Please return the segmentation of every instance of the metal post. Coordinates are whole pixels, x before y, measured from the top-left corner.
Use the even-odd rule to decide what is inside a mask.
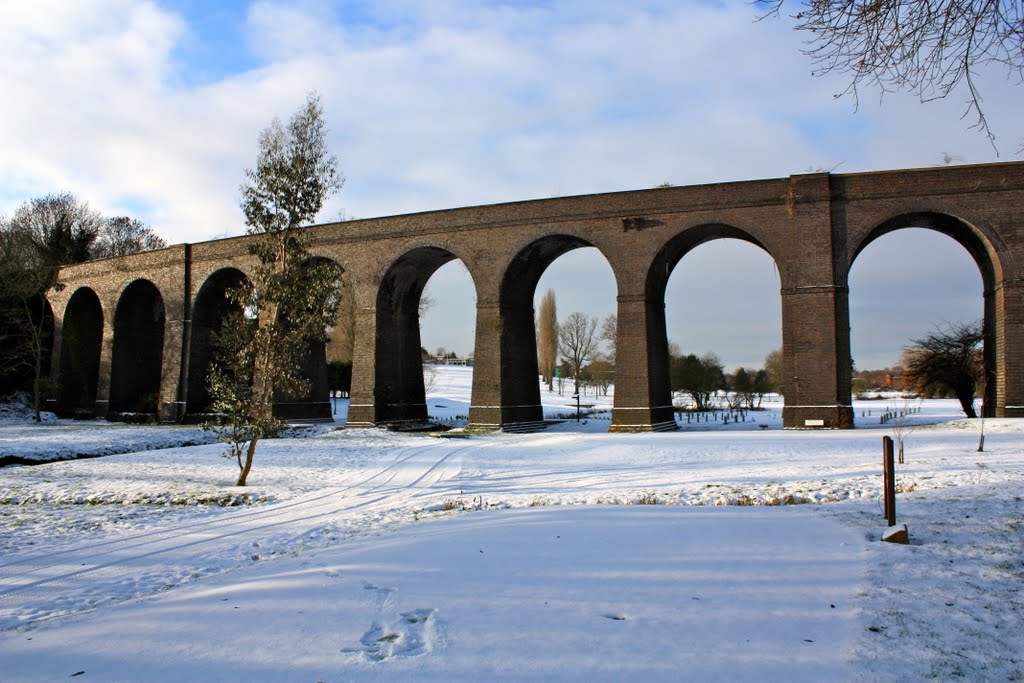
[[[895,502],[895,479],[894,456],[894,444],[892,438],[888,436],[883,436],[883,443],[884,510],[888,526],[892,527],[896,525]]]

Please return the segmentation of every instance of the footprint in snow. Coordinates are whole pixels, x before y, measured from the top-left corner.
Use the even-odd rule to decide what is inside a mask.
[[[432,651],[435,637],[434,620],[436,609],[426,608],[402,613],[397,621],[393,624],[377,622],[361,637],[359,647],[342,649],[342,652],[360,653],[370,660],[381,661],[397,657],[415,657]]]

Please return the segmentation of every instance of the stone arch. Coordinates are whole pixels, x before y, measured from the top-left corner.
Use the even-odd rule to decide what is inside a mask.
[[[781,269],[782,265],[769,248],[749,232],[733,225],[718,223],[710,223],[687,228],[673,236],[661,247],[648,270],[645,285],[645,295],[655,301],[663,301],[667,284],[673,270],[686,254],[702,244],[720,239],[735,239],[752,244],[765,251]]]
[[[540,400],[538,360],[533,302],[537,285],[545,270],[559,257],[575,249],[596,246],[591,242],[571,234],[553,234],[536,239],[524,247],[512,258],[503,275],[499,292],[499,303],[501,327],[500,396],[501,414],[499,423],[503,426],[543,422],[543,411]],[[607,262],[607,256],[601,252]]]
[[[166,315],[163,299],[157,287],[150,280],[139,279],[130,283],[122,292],[115,310],[110,383],[110,414],[114,417],[128,412],[155,416],[159,405]]]
[[[214,355],[214,334],[219,331],[227,315],[235,308],[228,298],[227,291],[247,281],[246,275],[236,268],[226,267],[211,273],[203,283],[195,297],[192,311],[187,372],[186,414],[198,415],[209,411],[211,400],[207,387],[207,378]]]
[[[94,290],[88,287],[81,287],[72,294],[64,310],[62,327],[58,387],[57,413],[63,416],[92,417],[95,413],[104,321],[102,305]]]
[[[979,226],[950,213],[930,210],[915,210],[891,216],[878,221],[851,242],[843,275],[844,283],[848,283],[849,274],[856,259],[868,245],[885,235],[904,228],[924,228],[943,234],[960,244],[971,255],[982,277],[984,303],[983,336],[985,374],[987,378],[984,400],[985,409],[989,415],[1001,414],[1006,389],[1005,362],[1003,357],[1005,350],[1005,320],[997,300],[1003,279],[1006,256],[1005,248],[986,234]],[[845,332],[849,335],[849,324]]]
[[[376,335],[375,342],[374,412],[376,422],[426,421],[428,417],[423,378],[419,316],[419,307],[423,291],[430,278],[437,269],[458,257],[452,252],[438,246],[420,246],[404,253],[391,264],[381,278],[376,297]]]
[[[774,260],[782,275],[782,265],[767,246],[749,232],[733,225],[718,223],[709,223],[686,228],[666,241],[652,261],[646,275],[644,290],[644,299],[646,308],[648,372],[652,407],[669,407],[660,411],[655,419],[660,418],[665,423],[673,419],[671,412],[672,400],[665,307],[666,288],[673,271],[685,255],[702,244],[721,239],[735,239],[752,244],[766,252]]]

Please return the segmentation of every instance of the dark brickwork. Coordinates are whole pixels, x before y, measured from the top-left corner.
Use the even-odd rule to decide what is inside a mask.
[[[1024,417],[1024,162],[841,175],[810,174],[781,179],[635,191],[483,206],[308,227],[313,253],[340,263],[352,285],[356,312],[350,423],[361,426],[424,418],[426,411],[419,363],[418,300],[426,281],[443,263],[460,258],[471,275],[477,294],[475,362],[470,422],[476,428],[500,428],[541,419],[532,301],[538,279],[552,261],[573,248],[592,246],[602,251],[616,277],[619,327],[612,430],[635,431],[672,426],[663,296],[671,270],[687,252],[710,239],[739,238],[759,246],[775,259],[781,280],[785,396],[784,423],[788,428],[851,428],[848,278],[851,263],[868,243],[889,231],[912,226],[939,230],[961,243],[976,260],[985,286],[986,359],[992,379],[987,388],[987,408],[992,415]],[[215,304],[196,300],[205,283],[250,272],[253,265],[242,236],[64,268],[60,277],[67,287],[49,295],[58,326],[53,366],[58,385],[54,406],[93,401],[96,415],[108,412],[117,307],[131,283],[144,279],[157,288],[165,322],[160,356],[159,419],[179,420],[201,402],[205,346]],[[101,326],[99,352],[77,349],[71,331],[94,337]],[[88,305],[68,307],[77,291],[95,292],[103,320]],[[311,417],[323,413],[324,397],[310,397]],[[98,366],[96,388],[78,386]]]

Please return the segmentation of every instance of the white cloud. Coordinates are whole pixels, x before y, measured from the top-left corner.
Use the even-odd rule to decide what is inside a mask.
[[[650,187],[664,181],[685,184],[781,176],[839,164],[838,172],[937,164],[944,151],[975,163],[996,159],[985,138],[966,129],[960,100],[921,105],[911,96],[887,96],[881,105],[866,91],[856,114],[849,99],[832,99],[846,84],[840,77],[815,78],[788,20],[754,22],[755,10],[746,3],[650,2],[479,3],[454,0],[426,3],[390,0],[375,3],[255,2],[238,31],[251,58],[248,69],[191,84],[192,73],[221,73],[222,69],[188,63],[190,46],[210,38],[185,16],[154,3],[129,0],[84,0],[77,2],[4,3],[0,9],[0,191],[0,214],[32,196],[70,189],[105,213],[135,213],[172,241],[198,241],[243,230],[237,190],[244,168],[255,163],[257,133],[275,116],[287,119],[310,89],[322,92],[331,139],[349,183],[323,214],[366,217],[499,201]],[[1018,88],[991,74],[984,78],[986,104],[1005,159],[1024,141]]]

